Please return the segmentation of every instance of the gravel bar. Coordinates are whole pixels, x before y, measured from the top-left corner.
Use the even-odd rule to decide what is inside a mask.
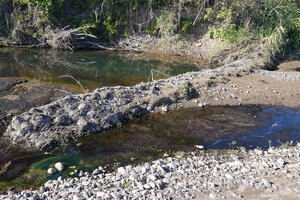
[[[19,199],[113,199],[192,199],[201,197],[207,199],[243,198],[243,193],[247,188],[253,190],[263,190],[270,193],[282,190],[276,182],[272,182],[265,177],[271,176],[282,177],[291,181],[299,181],[300,171],[300,143],[295,146],[291,146],[283,148],[275,148],[271,147],[265,151],[258,149],[247,151],[243,149],[226,151],[216,157],[215,153],[207,153],[200,151],[187,154],[183,153],[173,157],[168,157],[151,162],[142,164],[135,166],[130,165],[118,168],[113,172],[106,172],[104,168],[100,166],[91,173],[80,171],[75,177],[63,179],[61,176],[56,180],[49,180],[35,192],[30,190],[19,192],[10,191],[5,195],[0,195],[0,199],[10,200]],[[297,193],[295,193],[296,188],[293,188],[295,198],[300,194],[299,188]]]

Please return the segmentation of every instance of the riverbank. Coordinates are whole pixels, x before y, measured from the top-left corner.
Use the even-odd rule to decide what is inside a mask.
[[[107,172],[100,166],[91,173],[87,172],[80,172],[78,177],[65,179],[60,177],[56,180],[52,180],[48,181],[36,191],[32,191],[28,190],[20,192],[9,191],[7,195],[0,195],[0,199],[26,199],[30,198],[39,199],[57,199],[61,198],[80,199],[137,199],[141,198],[148,199],[245,199],[298,199],[300,196],[299,179],[300,159],[300,144],[295,146],[280,148],[274,148],[270,147],[267,151],[257,149],[246,152],[244,149],[227,151],[226,155],[210,152],[199,151],[191,153],[180,153],[175,157],[168,157],[140,165],[119,167],[116,171],[111,172]]]
[[[200,4],[174,2],[170,8],[167,1],[161,5],[136,3],[136,5],[114,4],[101,6],[94,4],[90,7],[68,4],[64,1],[57,5],[37,1],[33,4],[28,1],[17,2],[9,1],[0,8],[0,18],[5,19],[0,27],[4,35],[0,45],[9,46],[48,47],[56,49],[70,49],[95,48],[115,50],[121,49],[136,52],[160,52],[190,57],[192,61],[196,63],[204,58],[215,69],[207,69],[200,72],[191,72],[166,79],[143,83],[133,86],[102,87],[90,93],[69,96],[58,99],[46,105],[33,105],[31,109],[4,122],[8,127],[4,134],[5,139],[16,148],[23,148],[29,151],[48,150],[75,141],[80,137],[113,128],[134,118],[152,112],[168,112],[187,107],[203,108],[215,105],[233,105],[252,104],[285,106],[299,108],[300,80],[298,67],[280,71],[266,71],[262,69],[274,69],[272,60],[285,49],[296,50],[299,46],[299,4],[295,1],[250,1],[250,5],[243,1],[215,3],[204,1]],[[205,154],[201,152],[194,154],[162,159],[133,167],[129,166],[118,168],[116,172],[102,174],[102,168],[94,171],[93,175],[81,173],[80,178],[60,179],[47,182],[39,191],[24,191],[17,193],[11,191],[0,197],[4,199],[19,198],[37,198],[54,199],[66,197],[77,199],[91,197],[108,199],[121,197],[130,198],[159,198],[163,199],[196,197],[203,198],[237,198],[258,199],[269,198],[298,199],[299,187],[299,145],[292,147],[272,148],[267,152],[258,150],[252,151],[234,151],[232,156]],[[99,45],[100,41],[115,45],[111,48]],[[103,40],[98,40],[91,33],[98,33]],[[81,16],[75,22],[67,20],[75,18]],[[59,11],[66,11],[63,17]],[[121,11],[113,16],[115,10]],[[286,177],[291,178],[287,184]]]
[[[299,100],[300,88],[296,86],[300,85],[300,77],[299,72],[275,72],[267,71],[251,68],[251,64],[256,66],[250,59],[241,66],[226,66],[211,70],[205,70],[198,72],[187,73],[166,79],[146,83],[142,83],[132,87],[126,87],[122,86],[114,87],[106,87],[95,90],[93,93],[69,96],[46,105],[31,110],[13,118],[8,128],[4,134],[13,144],[20,144],[29,149],[39,150],[53,147],[66,141],[78,138],[84,135],[96,133],[109,129],[121,123],[149,112],[165,112],[177,109],[183,107],[194,107],[210,105],[229,105],[254,104],[273,105],[295,107],[300,107]],[[238,64],[243,63],[239,59]],[[261,62],[259,59],[254,62]]]
[[[256,104],[285,106],[299,108],[300,82],[299,72],[292,70],[268,71],[257,69],[257,63],[263,63],[261,59],[254,62],[250,59],[238,61],[217,69],[210,69],[199,72],[187,73],[167,79],[146,83],[142,83],[132,87],[121,86],[100,88],[89,94],[74,95],[63,98],[41,107],[34,108],[14,118],[5,134],[13,143],[18,143],[30,150],[56,146],[60,141],[69,142],[83,135],[99,132],[94,125],[99,125],[100,131],[111,128],[134,117],[151,112],[167,112],[186,107],[204,107],[212,105],[229,105]],[[290,175],[295,177],[286,187],[284,177],[277,169],[272,176],[256,176],[256,186],[255,195],[259,194],[261,198],[265,198],[277,196],[282,199],[278,194],[297,199],[299,190],[296,185],[300,178],[295,175]],[[207,193],[203,192],[199,193],[189,189],[190,185],[183,183],[169,189],[163,189],[161,193],[153,191],[153,195],[162,194],[162,198],[168,198],[168,193],[177,193],[173,191],[182,191],[183,195],[179,193],[174,196],[180,198],[186,198],[184,191],[191,191],[186,194],[201,198],[221,198],[225,196],[232,198],[239,198],[241,194],[248,199],[255,199],[251,186],[240,189],[229,183],[224,182],[220,187],[221,192]],[[43,198],[50,199],[59,197],[50,194],[61,195],[62,189],[55,185],[59,183],[63,185],[70,180],[70,183],[77,183],[78,188],[62,192],[73,197],[72,191],[81,192],[82,195],[86,195],[85,190],[89,196],[95,194],[75,178],[74,178],[51,183],[48,189],[42,191],[41,195],[46,192]],[[289,152],[285,162],[299,165],[299,158],[295,160],[296,156],[289,153],[299,151],[298,147],[286,147],[285,150],[278,149],[278,156],[283,156],[285,152]],[[108,188],[103,187],[109,194],[99,192],[98,195],[109,198],[114,198],[108,195],[119,194],[114,182],[109,182]],[[151,189],[153,184],[143,183],[147,188],[143,187],[138,195],[145,195],[150,198],[152,194]],[[9,192],[8,195],[14,195],[18,200],[21,194],[27,196],[34,195],[31,191],[20,193]],[[90,183],[99,179],[87,174],[83,179]],[[269,184],[264,179],[271,182],[277,181],[278,186],[268,190]],[[194,188],[209,187],[204,184],[195,182]],[[254,168],[255,172],[265,174],[264,170]],[[212,157],[208,155],[208,160],[219,159],[219,156]],[[265,153],[261,153],[261,159],[268,159]],[[235,174],[228,174],[226,181],[230,176],[235,178]],[[193,180],[194,177],[188,176],[185,180]],[[181,171],[174,173],[174,180]],[[211,166],[210,161],[203,166]],[[1,196],[10,199],[14,196]],[[96,191],[102,187],[96,185]],[[208,182],[210,175],[202,175],[207,177]],[[57,133],[65,133],[64,137]],[[170,161],[179,162],[175,158]],[[250,150],[246,155],[252,155]],[[266,168],[269,173],[271,168]],[[130,186],[126,186],[132,191]]]

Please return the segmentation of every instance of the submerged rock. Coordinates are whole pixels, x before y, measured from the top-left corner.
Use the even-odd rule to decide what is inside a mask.
[[[204,146],[202,145],[195,145],[195,147],[201,150],[205,149],[204,148]]]

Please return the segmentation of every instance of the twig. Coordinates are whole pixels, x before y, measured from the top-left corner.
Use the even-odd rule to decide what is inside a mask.
[[[80,82],[76,79],[70,74],[67,74],[63,75],[57,77],[59,78],[69,78],[73,80],[80,86],[84,93],[86,92],[86,91]]]
[[[204,0],[203,2],[202,0],[202,3],[200,7],[197,15],[195,19],[194,20],[192,25],[194,26],[196,23],[196,22],[200,16],[201,15],[206,3],[207,3],[208,0]]]
[[[73,93],[66,90],[60,89],[56,89],[58,88],[54,89],[56,91],[63,92],[69,95],[73,95]]]
[[[169,77],[171,76],[169,75],[154,69],[151,69],[150,74],[148,80],[148,82],[153,81],[154,81],[154,73],[152,72],[155,72],[162,75]]]
[[[6,121],[2,118],[1,119],[2,123],[7,127],[8,127],[8,125]]]

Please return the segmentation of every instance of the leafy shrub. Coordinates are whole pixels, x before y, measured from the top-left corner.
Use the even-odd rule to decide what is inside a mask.
[[[273,56],[279,51],[282,50],[282,47],[286,46],[293,49],[300,49],[300,0],[263,0],[259,1],[251,0],[239,0],[235,1],[231,0],[223,0],[221,6],[212,8],[212,7],[207,8],[204,17],[204,21],[215,22],[209,29],[209,32],[212,37],[233,42],[240,40],[245,36],[250,33],[262,39]]]
[[[190,29],[193,25],[193,19],[189,18],[185,18],[181,19],[180,23],[179,32],[182,33],[186,33],[189,29],[190,31]]]
[[[214,19],[215,13],[213,8],[211,7],[209,7],[205,9],[205,14],[203,18],[205,21],[210,22]]]
[[[162,10],[160,14],[156,19],[156,29],[158,29],[160,33],[161,34],[165,36],[170,36],[174,34],[177,27],[176,22],[176,13],[173,11]]]
[[[107,13],[105,17],[104,24],[106,28],[108,35],[110,39],[118,33],[117,28],[118,24],[117,23],[113,21],[112,15],[109,13]]]
[[[300,24],[299,26],[300,18],[300,8],[298,0],[262,0],[262,1],[258,10],[254,11],[254,20],[258,27],[258,32],[261,36],[266,38],[271,49],[274,54],[276,49],[284,44],[288,44],[290,48],[299,48]]]
[[[232,42],[236,42],[240,40],[245,36],[246,36],[246,31],[237,27],[236,24],[231,23],[231,24],[221,26],[217,27],[209,27],[209,33],[211,38],[216,38],[227,41]]]

